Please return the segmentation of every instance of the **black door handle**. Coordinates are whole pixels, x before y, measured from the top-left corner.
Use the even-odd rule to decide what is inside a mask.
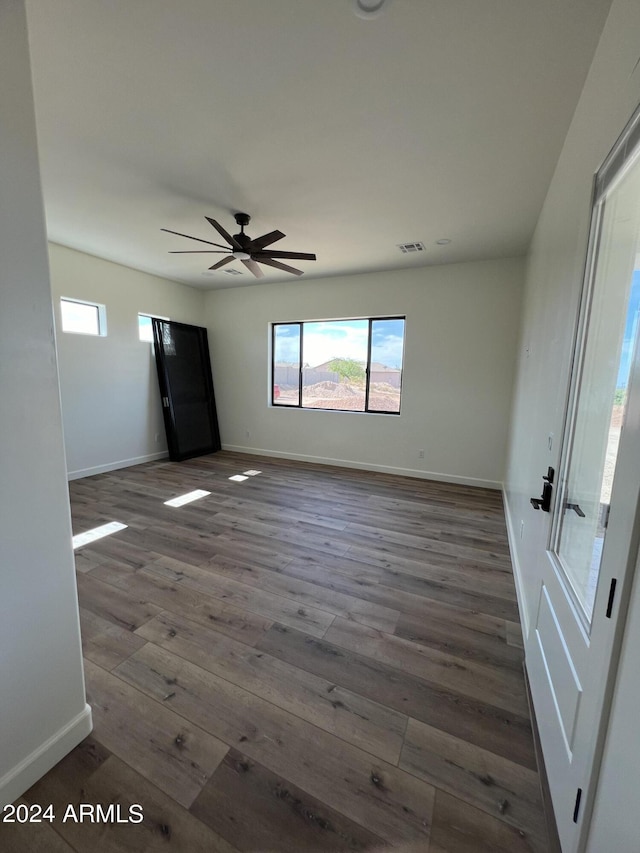
[[[569,510],[574,510],[578,516],[582,518],[586,517],[579,504],[575,503],[571,503],[567,502],[564,507]]]
[[[555,473],[553,468],[549,466],[547,475],[543,477],[544,482],[542,494],[541,498],[531,498],[530,501],[534,509],[546,512],[550,511],[552,491],[552,485]]]

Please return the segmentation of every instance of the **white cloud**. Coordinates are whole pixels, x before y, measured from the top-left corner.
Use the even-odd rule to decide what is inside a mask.
[[[313,367],[323,363],[333,358],[349,358],[364,362],[367,356],[368,325],[366,321],[346,321],[342,322],[325,322],[309,323],[305,325],[303,345],[303,362]]]
[[[395,335],[384,335],[376,344],[372,346],[371,360],[375,362],[378,362],[390,367],[401,367],[403,358],[403,337]]]

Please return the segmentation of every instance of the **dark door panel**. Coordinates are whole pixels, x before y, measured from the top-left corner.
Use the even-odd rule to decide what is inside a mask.
[[[221,448],[208,346],[207,330],[200,327],[152,318],[155,354],[165,426],[170,458],[175,461],[214,452]]]

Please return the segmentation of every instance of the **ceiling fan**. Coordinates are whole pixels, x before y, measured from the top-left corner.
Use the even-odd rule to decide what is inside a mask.
[[[213,253],[228,255],[208,269],[217,270],[236,259],[241,261],[257,279],[265,275],[257,264],[264,264],[295,275],[303,275],[302,271],[276,259],[316,260],[316,255],[309,253],[299,253],[267,249],[267,247],[286,236],[277,229],[253,240],[243,232],[250,220],[250,215],[238,211],[234,218],[241,232],[232,236],[215,220],[207,216],[204,217],[218,232],[229,245],[228,247],[223,245],[164,228],[160,230],[218,247],[212,250],[173,251],[169,253]]]

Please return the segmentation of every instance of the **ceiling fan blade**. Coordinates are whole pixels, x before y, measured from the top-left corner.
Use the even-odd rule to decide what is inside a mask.
[[[293,274],[296,275],[302,275],[303,271],[297,269],[270,258],[261,258],[259,262]]]
[[[248,251],[254,250],[259,251],[265,247],[287,236],[277,229],[251,241]]]
[[[260,278],[264,276],[264,273],[260,269],[257,263],[252,259],[247,260],[242,260],[242,262],[250,271],[255,277]]]
[[[261,251],[255,252],[256,260],[260,261],[264,257],[268,257],[310,260],[316,260],[316,255],[309,253],[298,253],[285,251],[271,250]]]
[[[229,254],[229,256],[225,258],[208,268],[211,270],[216,270],[234,260],[233,256]]]
[[[173,231],[165,228],[161,228],[160,230],[190,239],[205,243],[210,245],[214,245],[224,249],[224,248],[228,248],[220,244],[215,243],[199,238]]]
[[[192,253],[209,253],[228,254],[229,250],[224,251],[222,250],[181,250],[177,251],[170,251],[169,253],[175,254]]]
[[[235,239],[215,220],[205,215],[205,218],[221,235],[234,249],[241,251],[243,250],[239,243]]]

